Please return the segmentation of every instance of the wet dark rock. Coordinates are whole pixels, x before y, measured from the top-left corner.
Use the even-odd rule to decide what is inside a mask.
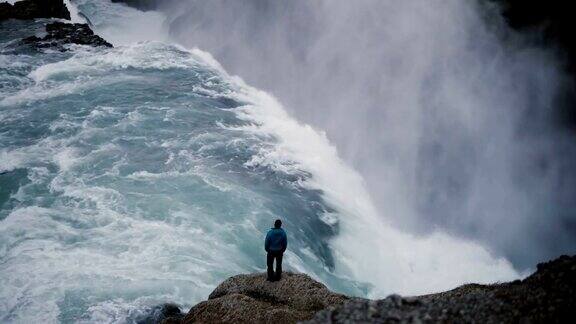
[[[94,33],[87,24],[71,24],[59,22],[54,22],[46,25],[46,29],[47,35],[41,38],[36,36],[32,36],[24,39],[23,42],[31,45],[37,48],[54,48],[62,51],[65,50],[64,45],[69,44],[87,45],[96,47],[101,46],[108,47],[112,47],[112,45],[99,36],[94,34]]]
[[[53,18],[70,19],[70,13],[62,0],[24,0],[14,3],[13,5],[6,2],[0,3],[0,21],[8,19],[19,19],[23,20],[27,19],[44,18]]]
[[[291,323],[312,318],[315,313],[327,307],[341,304],[350,298],[330,291],[323,285],[304,274],[284,273],[281,281],[275,282],[267,282],[265,274],[240,275],[229,278],[217,287],[210,295],[208,300],[194,306],[188,313],[181,323],[193,323],[197,322],[208,323],[224,322],[231,323]]]
[[[470,284],[442,293],[407,298],[394,295],[378,301],[355,299],[340,306],[324,310],[316,314],[314,318],[306,323],[347,323],[354,322],[377,323],[435,323],[440,322],[465,323],[554,323],[573,322],[576,317],[576,256],[562,256],[556,260],[539,264],[537,272],[522,281],[518,280],[508,283],[489,285]]]
[[[142,324],[171,323],[178,323],[181,321],[185,314],[181,312],[180,308],[177,304],[168,303],[167,304],[159,305],[151,309],[150,313],[145,315],[143,318],[139,318],[134,321],[138,324]]]

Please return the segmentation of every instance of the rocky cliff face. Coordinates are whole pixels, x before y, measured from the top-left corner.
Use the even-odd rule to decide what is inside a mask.
[[[8,19],[23,19],[46,18],[53,18],[70,19],[70,13],[62,0],[24,0],[14,3],[13,5],[6,2],[0,3],[0,21]]]
[[[22,44],[31,46],[36,49],[50,48],[62,51],[66,51],[66,44],[77,44],[82,45],[112,47],[112,45],[94,33],[87,24],[79,24],[65,23],[57,21],[45,24],[46,35],[42,37],[34,35],[26,38],[22,40]],[[63,0],[24,0],[14,3],[13,5],[5,2],[0,3],[0,22],[10,19],[27,20],[32,20],[38,18],[53,18],[70,19],[70,14]],[[30,31],[31,35],[35,31]]]
[[[488,285],[468,284],[447,292],[413,297],[404,297],[393,295],[381,300],[371,300],[347,297],[330,291],[323,285],[305,275],[289,273],[279,282],[267,282],[265,274],[239,275],[226,280],[211,293],[207,301],[202,302],[191,308],[187,315],[174,312],[164,317],[163,323],[292,323],[300,322],[311,323],[427,323],[447,322],[452,323],[550,323],[573,322],[576,318],[576,256],[563,256],[555,260],[538,265],[537,272],[525,279],[507,283]]]
[[[391,296],[382,300],[355,300],[338,307],[329,308],[318,313],[309,323],[341,323],[353,321],[380,323],[416,323],[420,322],[431,323],[445,322],[452,323],[540,323],[573,322],[576,317],[576,256],[564,256],[551,262],[539,264],[537,272],[524,280],[500,284],[488,285],[468,284],[450,291],[430,295],[406,298]]]

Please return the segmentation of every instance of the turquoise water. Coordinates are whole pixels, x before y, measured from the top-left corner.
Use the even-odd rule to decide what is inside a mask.
[[[305,188],[302,184],[310,175],[289,163],[284,170],[256,161],[257,157],[272,149],[278,140],[272,135],[258,134],[242,129],[256,123],[238,117],[234,109],[251,104],[238,98],[237,86],[226,80],[221,73],[191,53],[175,47],[158,43],[147,43],[112,50],[79,48],[69,53],[32,54],[22,61],[22,54],[2,54],[2,98],[0,102],[2,175],[0,245],[3,277],[2,312],[7,320],[20,320],[21,311],[29,307],[60,311],[60,321],[91,320],[115,304],[150,305],[170,300],[186,305],[205,297],[216,283],[236,273],[263,271],[262,239],[273,220],[280,216],[289,230],[291,250],[287,262],[335,283],[328,270],[335,266],[325,241],[338,231],[337,223],[326,223],[319,217],[330,209],[317,191]],[[21,304],[18,300],[39,297],[43,302],[31,301],[32,305]],[[345,291],[361,293],[356,287],[342,287]]]

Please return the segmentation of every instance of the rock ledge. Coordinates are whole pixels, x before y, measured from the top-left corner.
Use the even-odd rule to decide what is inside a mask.
[[[163,320],[164,324],[187,323],[293,323],[305,321],[309,323],[514,323],[564,323],[573,322],[576,318],[576,256],[562,256],[554,260],[539,264],[535,273],[523,280],[489,285],[468,284],[449,291],[427,295],[411,297],[402,297],[395,294],[380,300],[371,300],[349,297],[329,291],[324,285],[303,274],[286,273],[280,282],[267,282],[265,274],[239,275],[227,279],[212,292],[207,300],[192,307],[187,314],[176,314]]]
[[[266,274],[237,275],[226,280],[211,293],[208,300],[200,303],[193,307],[183,319],[168,319],[163,323],[213,323],[217,322],[238,323],[293,323],[311,318],[317,312],[330,306],[340,305],[350,298],[343,295],[329,291],[325,286],[306,275],[287,272],[283,274],[282,280],[278,282],[266,282]]]
[[[376,323],[540,323],[554,323],[573,322],[576,317],[576,256],[562,256],[552,261],[539,264],[536,272],[527,278],[507,283],[488,285],[468,284],[446,292],[415,297],[404,298],[397,295],[393,295],[381,300],[352,300],[340,306],[326,309],[316,314],[314,318],[306,323],[348,323],[353,322]]]

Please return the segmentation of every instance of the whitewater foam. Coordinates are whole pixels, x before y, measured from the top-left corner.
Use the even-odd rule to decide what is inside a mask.
[[[338,225],[339,234],[329,242],[335,256],[335,275],[357,281],[370,283],[372,287],[366,294],[371,297],[382,297],[390,292],[409,293],[424,293],[449,288],[464,282],[485,282],[511,279],[519,276],[505,260],[491,257],[487,251],[475,244],[455,239],[439,232],[424,238],[411,236],[397,231],[384,221],[386,216],[377,213],[364,186],[362,178],[339,159],[337,151],[324,134],[291,118],[274,98],[265,92],[249,87],[239,78],[222,74],[223,80],[216,82],[218,88],[225,84],[231,89],[225,94],[241,102],[250,103],[232,110],[241,119],[250,123],[239,126],[226,126],[226,128],[252,134],[271,143],[260,147],[258,152],[245,163],[246,167],[266,167],[288,174],[310,174],[308,178],[299,177],[298,184],[313,190],[321,190],[323,197],[335,211],[326,211],[327,224]],[[203,61],[210,55],[195,49],[189,55],[181,49],[155,43],[142,43],[99,53],[82,53],[64,61],[43,66],[31,73],[30,77],[41,83],[56,78],[74,82],[81,77],[96,78],[98,86],[102,86],[102,77],[111,71],[126,69],[193,69],[210,66],[213,71],[221,71],[221,67],[212,65],[212,60]],[[72,198],[92,202],[107,215],[104,222],[126,222],[115,210],[124,204],[122,196],[117,190],[84,185],[78,181],[72,181],[65,173],[77,164],[87,163],[97,152],[81,158],[78,153],[67,147],[72,140],[68,138],[65,143],[50,145],[58,150],[49,154],[61,172],[50,184],[50,188]],[[139,180],[198,175],[176,172],[158,173],[139,171],[128,175],[128,179]],[[131,111],[117,124],[141,122],[138,111]],[[287,265],[306,271],[300,258],[287,256]],[[85,129],[75,138],[81,138],[83,133],[92,134],[90,129]],[[58,84],[52,88],[45,89],[47,93],[59,88]],[[227,185],[214,185],[228,191]],[[113,151],[112,145],[105,148]],[[135,228],[141,224],[130,224]],[[166,227],[163,232],[172,230]]]

